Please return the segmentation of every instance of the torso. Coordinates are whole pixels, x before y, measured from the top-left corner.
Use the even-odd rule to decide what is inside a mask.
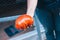
[[[56,0],[38,0],[37,8],[38,7],[39,8],[43,8],[47,6],[56,2]]]

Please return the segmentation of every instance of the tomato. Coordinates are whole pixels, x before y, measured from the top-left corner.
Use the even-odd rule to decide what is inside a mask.
[[[34,21],[32,17],[28,15],[25,14],[20,16],[16,19],[15,23],[15,27],[20,30],[23,29],[27,29],[28,26],[32,25]]]

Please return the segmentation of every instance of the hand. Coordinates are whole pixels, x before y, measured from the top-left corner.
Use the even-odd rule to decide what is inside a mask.
[[[29,26],[33,25],[33,21],[34,21],[32,17],[28,15],[25,14],[20,16],[16,19],[15,23],[15,27],[20,30],[23,30],[28,28]]]

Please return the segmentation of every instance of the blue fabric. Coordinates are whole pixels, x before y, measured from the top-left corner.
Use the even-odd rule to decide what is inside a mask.
[[[39,9],[49,7],[53,5],[58,5],[59,8],[60,6],[60,0],[38,0],[37,8],[41,8]]]
[[[36,9],[36,13],[40,21],[44,27],[46,31],[47,40],[54,40],[53,29],[54,28],[52,19],[52,15],[47,11],[40,9]]]
[[[47,40],[60,40],[60,17],[58,8],[55,7],[55,8],[52,7],[48,9],[38,9],[37,7],[36,12],[36,13],[40,21],[43,25],[46,31],[45,31],[47,39]],[[54,29],[56,33],[56,39],[55,38],[53,31]]]

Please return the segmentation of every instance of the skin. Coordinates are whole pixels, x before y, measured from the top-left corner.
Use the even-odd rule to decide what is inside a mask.
[[[37,4],[38,0],[27,0],[27,15],[30,15],[32,18],[34,15],[34,14]]]

